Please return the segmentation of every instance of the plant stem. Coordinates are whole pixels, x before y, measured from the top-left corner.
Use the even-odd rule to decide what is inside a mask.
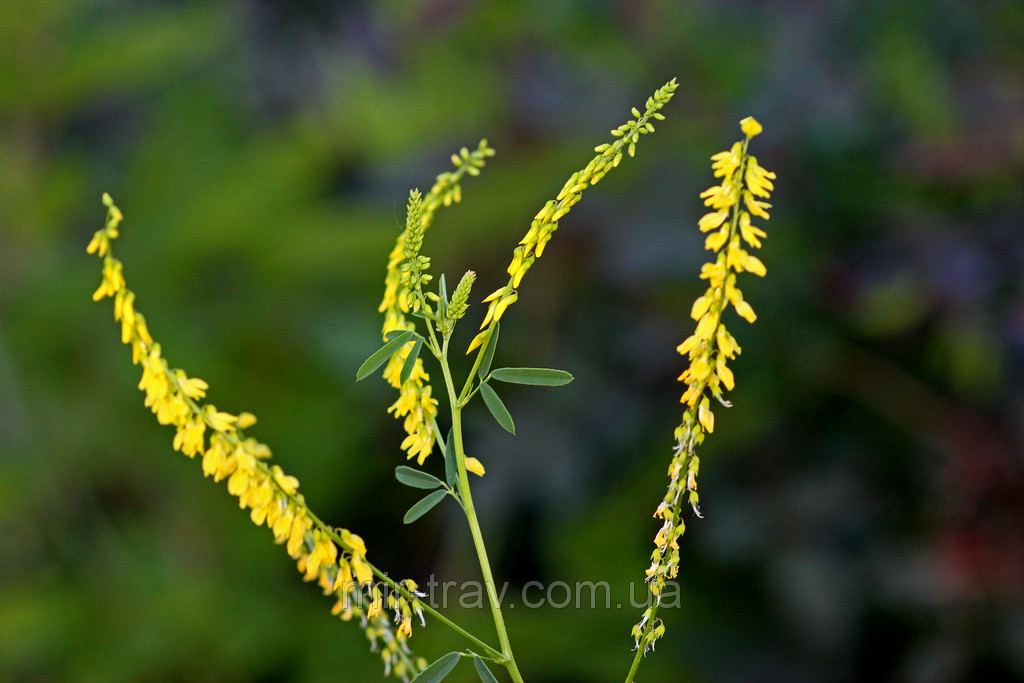
[[[452,439],[454,443],[461,492],[465,512],[485,584],[494,622],[502,652],[505,659],[503,663],[515,683],[523,683],[523,679],[517,667],[511,648],[485,546],[472,498],[465,461],[465,456],[461,423],[461,406],[458,401],[447,359],[448,337],[444,341],[441,364],[452,412]]]
[[[450,620],[426,604],[420,602],[422,609],[439,621],[478,646],[489,656],[495,658],[499,661],[504,659],[503,655]],[[372,564],[368,563],[375,575],[383,581],[396,592],[400,593],[407,599],[411,601],[417,598]]]
[[[633,683],[635,675],[639,667],[645,653],[645,648],[638,643],[635,655],[625,681],[625,683]],[[654,628],[654,619],[659,605],[655,605],[650,614],[650,621],[647,626],[647,628]]]

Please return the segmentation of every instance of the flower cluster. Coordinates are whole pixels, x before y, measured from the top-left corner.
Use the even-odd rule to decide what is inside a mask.
[[[102,200],[108,209],[105,227],[96,232],[87,250],[104,259],[102,282],[92,297],[96,301],[113,296],[115,319],[122,324],[122,342],[131,345],[133,363],[143,366],[139,387],[145,394],[145,404],[155,414],[159,423],[176,428],[172,447],[191,458],[200,457],[203,474],[219,482],[225,480],[228,492],[237,498],[240,507],[249,511],[252,522],[270,528],[277,543],[283,544],[307,581],[316,581],[327,594],[337,597],[334,613],[347,620],[358,615],[374,647],[378,638],[384,642],[381,654],[387,670],[408,680],[427,664],[414,659],[404,642],[411,633],[411,613],[421,613],[413,582],[405,582],[411,599],[403,597],[395,609],[396,631],[378,605],[367,604],[366,592],[380,591],[374,583],[374,567],[367,561],[364,540],[346,530],[329,527],[313,514],[298,491],[299,482],[276,465],[269,465],[270,448],[242,432],[257,421],[251,413],[230,414],[202,402],[209,386],[201,379],[188,376],[181,369],[171,369],[149,332],[143,316],[134,308],[135,294],[127,288],[121,263],[110,254],[110,242],[117,237],[122,213],[106,193]]]
[[[713,261],[703,265],[700,278],[708,280],[708,289],[692,304],[691,317],[697,322],[695,332],[677,347],[679,353],[688,357],[690,365],[678,378],[687,385],[680,401],[685,405],[682,421],[675,431],[676,444],[668,472],[670,481],[664,498],[653,515],[664,521],[655,538],[651,565],[645,572],[654,601],[632,630],[637,646],[647,651],[664,632],[664,624],[654,616],[665,582],[677,576],[679,564],[678,539],[686,529],[681,513],[685,503],[699,516],[697,482],[700,461],[695,451],[706,435],[714,431],[714,414],[711,408],[711,396],[728,408],[722,391],[734,389],[734,374],[727,364],[741,349],[722,321],[722,315],[730,305],[748,322],[754,322],[757,316],[736,285],[737,273],[748,272],[762,277],[766,272],[764,264],[743,247],[759,248],[766,233],[752,224],[752,215],[768,220],[769,204],[762,200],[769,198],[775,174],[762,168],[747,151],[750,139],[762,132],[762,126],[749,116],[741,121],[741,129],[746,137],[731,148],[712,157],[714,174],[722,182],[700,194],[710,211],[699,220],[699,229],[706,234],[705,248],[716,254]]]
[[[461,278],[454,291],[450,302],[447,307],[444,319],[441,323],[443,334],[449,334],[457,321],[463,317],[468,310],[470,292],[476,278],[476,273],[470,269]]]
[[[409,458],[416,457],[420,465],[431,452],[437,438],[433,426],[436,422],[437,400],[432,398],[428,374],[424,370],[422,360],[417,358],[409,376],[402,383],[402,371],[412,347],[411,342],[396,350],[385,367],[384,378],[400,392],[399,399],[388,409],[398,418],[404,418],[404,426],[407,436],[400,447],[407,452]],[[384,314],[383,335],[398,330],[414,330],[416,325],[405,316],[420,304],[414,297],[408,267],[404,282],[402,266],[409,262],[405,241],[407,231],[403,230],[389,256],[385,285],[385,293],[378,310]],[[439,174],[432,189],[422,198],[419,209],[421,227],[417,232],[420,242],[425,230],[429,227],[438,208],[461,201],[460,182],[464,175],[478,175],[487,158],[495,154],[483,139],[472,153],[466,147],[451,157],[456,170]]]
[[[510,277],[508,283],[483,299],[489,306],[481,327],[482,331],[473,339],[467,351],[468,354],[484,343],[492,333],[493,325],[518,298],[517,289],[526,273],[543,252],[554,231],[558,229],[558,222],[580,199],[584,189],[599,182],[610,170],[618,166],[623,157],[623,149],[631,158],[635,153],[635,147],[640,136],[655,131],[651,119],[664,119],[663,115],[657,112],[671,99],[678,84],[673,78],[647,99],[643,115],[637,108],[632,109],[633,118],[610,132],[617,140],[595,147],[597,154],[585,168],[574,173],[566,182],[556,198],[547,202],[534,218],[530,228],[516,249],[507,271]]]

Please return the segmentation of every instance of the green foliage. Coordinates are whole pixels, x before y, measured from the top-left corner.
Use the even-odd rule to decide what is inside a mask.
[[[515,425],[512,417],[502,401],[498,395],[490,385],[485,382],[479,385],[479,390],[484,402],[491,414],[499,425],[511,434],[515,434]]]
[[[357,381],[365,378],[374,372],[389,359],[397,349],[414,338],[418,339],[415,348],[417,355],[423,339],[413,331],[406,330],[397,333],[379,349],[364,361],[357,371],[356,376]],[[403,368],[403,375],[407,374]]]
[[[573,378],[571,374],[563,370],[539,368],[500,368],[490,372],[490,378],[508,383],[541,386],[563,386],[571,382]]]
[[[422,471],[406,466],[398,466],[395,471],[396,479],[400,482],[411,487],[425,489],[436,489],[444,484],[434,476]]]
[[[404,524],[410,524],[418,519],[435,507],[449,492],[448,491],[434,491],[423,498],[411,507],[406,513],[403,519]]]
[[[433,662],[414,679],[412,683],[437,683],[447,677],[447,676],[458,663],[462,656],[460,652],[450,652]]]

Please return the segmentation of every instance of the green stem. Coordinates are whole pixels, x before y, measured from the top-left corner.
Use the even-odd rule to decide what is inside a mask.
[[[452,439],[454,443],[460,486],[464,507],[484,581],[504,661],[502,663],[506,668],[515,683],[523,683],[523,679],[518,669],[512,652],[482,534],[472,498],[466,466],[461,423],[461,405],[459,404],[447,359],[448,341],[447,336],[444,341],[441,364],[452,412]]]
[[[502,654],[484,642],[463,629],[425,603],[419,602],[423,610],[445,625],[472,642],[497,661],[504,663],[505,658]],[[372,564],[367,562],[375,575],[383,581],[393,590],[399,593],[409,601],[419,600],[405,588],[400,585]]]
[[[636,652],[629,671],[626,678],[625,683],[633,683],[635,674],[637,672],[645,652],[645,647],[642,646],[642,642],[638,642]],[[647,629],[654,628],[655,620],[654,618],[657,612],[658,605],[655,605],[652,610],[649,616],[650,620],[647,625]],[[642,636],[640,640],[642,641]]]

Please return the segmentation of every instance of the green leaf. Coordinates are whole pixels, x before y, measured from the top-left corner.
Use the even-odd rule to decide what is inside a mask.
[[[400,385],[404,385],[410,376],[412,372],[421,349],[423,345],[424,340],[421,336],[416,342],[409,354],[403,366],[400,376]]]
[[[448,300],[448,296],[446,288],[446,283],[444,274],[441,274],[439,278],[438,293],[439,293],[438,310],[438,318],[443,320],[447,317]]]
[[[454,486],[458,478],[458,472],[455,454],[455,447],[452,438],[452,431],[450,428],[443,452],[444,456],[446,475],[446,480],[449,486]]]
[[[406,466],[397,466],[395,472],[396,479],[401,483],[414,488],[427,489],[434,489],[443,485],[443,482],[428,473]]]
[[[493,371],[490,376],[494,379],[508,383],[545,386],[561,386],[567,384],[573,380],[573,375],[563,370],[540,368],[501,368]]]
[[[403,521],[405,524],[409,524],[420,518],[435,506],[448,494],[446,490],[438,490],[429,494],[411,507],[404,516]]]
[[[493,416],[500,426],[510,433],[515,434],[515,429],[514,422],[510,414],[497,394],[487,383],[482,383],[479,388],[484,401]]]
[[[451,652],[436,660],[428,666],[418,675],[413,679],[412,683],[436,683],[444,679],[452,670],[456,665],[462,656],[460,652]]]
[[[478,675],[482,683],[498,683],[497,679],[494,676],[481,658],[474,658],[474,665]]]
[[[366,360],[357,371],[356,379],[358,381],[366,377],[372,373],[381,365],[402,345],[407,342],[414,336],[418,336],[413,330],[404,330],[392,338]]]
[[[495,322],[493,330],[482,352],[483,354],[477,373],[480,380],[483,380],[487,375],[490,368],[497,342],[500,329],[500,322]]]

